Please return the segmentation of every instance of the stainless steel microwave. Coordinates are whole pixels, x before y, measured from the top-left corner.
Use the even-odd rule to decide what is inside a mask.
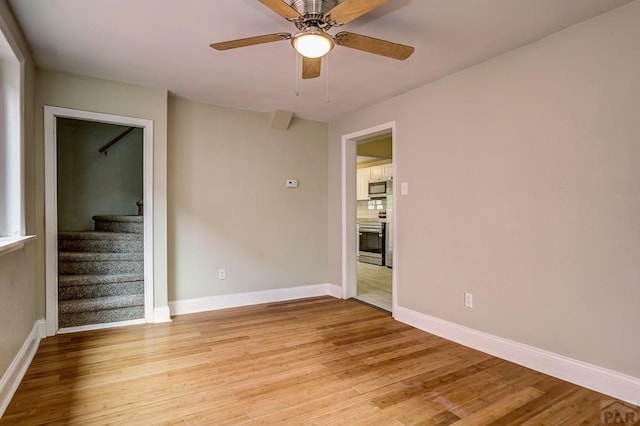
[[[368,187],[368,192],[369,198],[380,198],[385,197],[391,193],[392,189],[392,180],[384,180],[382,181],[369,182]]]

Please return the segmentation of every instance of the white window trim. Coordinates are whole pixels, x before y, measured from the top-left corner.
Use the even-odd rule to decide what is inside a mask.
[[[10,207],[2,216],[0,240],[0,256],[22,248],[25,242],[35,237],[26,235],[24,195],[24,153],[25,81],[25,57],[12,35],[9,26],[0,15],[0,84],[5,91],[5,84],[18,89],[17,93],[13,91],[8,92],[12,98],[12,103],[2,110],[4,125],[0,130],[3,134],[7,157],[0,160],[0,165],[4,169],[6,184],[8,188],[1,201]]]
[[[37,237],[30,235],[32,236],[7,237],[0,237],[0,256],[2,256],[21,249],[24,247],[24,243]]]

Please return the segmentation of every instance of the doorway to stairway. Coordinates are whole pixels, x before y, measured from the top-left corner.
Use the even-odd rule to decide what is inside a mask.
[[[62,331],[72,331],[151,321],[153,316],[153,248],[152,122],[147,120],[53,107],[45,107],[46,295],[47,334],[52,335]]]

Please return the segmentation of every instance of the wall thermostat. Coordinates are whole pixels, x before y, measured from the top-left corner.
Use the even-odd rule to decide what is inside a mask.
[[[298,183],[297,179],[290,179],[286,180],[286,187],[289,188],[296,188],[298,187]]]

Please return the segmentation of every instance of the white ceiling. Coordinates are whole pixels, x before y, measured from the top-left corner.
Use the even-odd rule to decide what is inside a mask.
[[[250,110],[270,112],[279,109],[292,111],[299,117],[322,121],[328,121],[396,95],[541,38],[584,20],[627,3],[632,0],[390,0],[379,8],[340,28],[330,30],[331,35],[343,30],[414,46],[416,50],[412,57],[403,62],[338,46],[329,54],[329,64],[323,62],[322,77],[312,80],[301,81],[296,58],[288,40],[226,51],[215,51],[209,47],[209,43],[278,32],[296,33],[295,26],[254,0],[8,0],[32,48],[38,67],[167,89],[178,96],[207,103]]]

